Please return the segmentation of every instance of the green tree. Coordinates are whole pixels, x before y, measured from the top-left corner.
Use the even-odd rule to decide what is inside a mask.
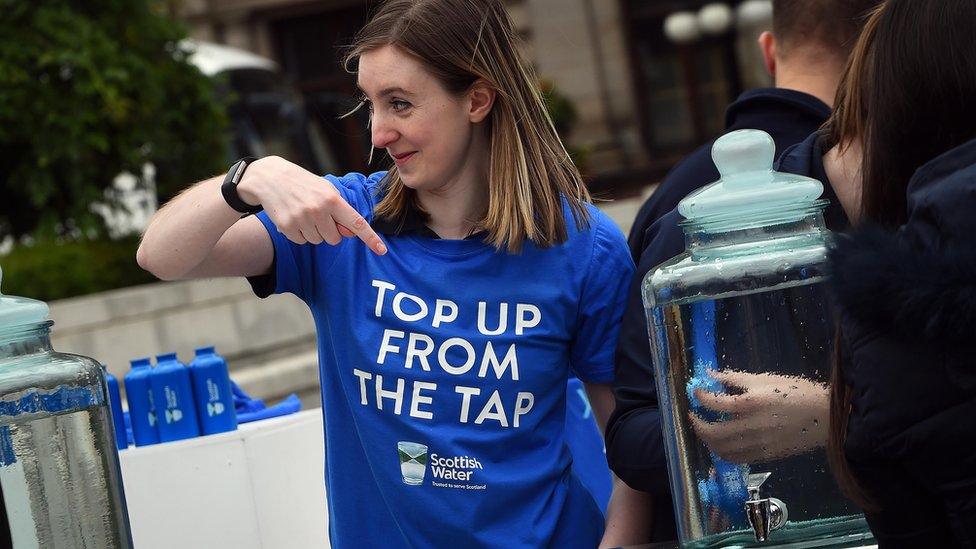
[[[549,81],[541,81],[540,86],[545,106],[552,119],[554,127],[576,166],[585,177],[589,170],[589,158],[591,151],[591,147],[586,145],[580,146],[572,146],[569,142],[573,129],[578,120],[578,111],[570,99],[564,95]]]
[[[156,166],[156,182],[160,195],[171,195],[186,183],[217,173],[224,159],[223,130],[226,124],[222,106],[215,99],[211,82],[192,65],[177,44],[186,36],[183,26],[164,13],[165,5],[155,0],[0,0],[0,133],[0,235],[64,236],[72,227],[86,234],[104,235],[103,223],[89,208],[94,201],[105,201],[104,191],[123,170],[139,176],[148,161]]]

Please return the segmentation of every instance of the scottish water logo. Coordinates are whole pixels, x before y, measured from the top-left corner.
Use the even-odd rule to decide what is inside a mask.
[[[414,442],[406,441],[399,441],[397,444],[402,479],[405,484],[414,486],[423,484],[428,459],[427,455],[428,449],[426,445]]]

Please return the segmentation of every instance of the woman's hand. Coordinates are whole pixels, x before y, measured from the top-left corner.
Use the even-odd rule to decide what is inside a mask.
[[[327,242],[331,245],[338,245],[344,237],[358,237],[378,255],[386,254],[386,246],[361,215],[343,199],[331,182],[279,157],[272,156],[259,159],[249,166],[238,186],[238,191],[242,199],[249,204],[261,204],[278,229],[290,240],[298,244]]]
[[[771,374],[754,374],[731,371],[727,372],[710,372],[711,376],[729,389],[734,388],[741,390],[741,394],[719,394],[697,389],[695,394],[704,409],[731,416],[727,419],[709,423],[692,413],[690,418],[694,430],[712,451],[725,460],[736,463],[750,463],[767,461],[801,453],[827,444],[828,386],[802,378]]]

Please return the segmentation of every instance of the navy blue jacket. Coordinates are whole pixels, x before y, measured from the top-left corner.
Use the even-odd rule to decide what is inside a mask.
[[[830,107],[811,95],[794,90],[774,88],[761,88],[744,92],[726,111],[726,132],[744,129],[760,129],[770,134],[775,141],[777,158],[789,147],[801,141],[819,128],[830,115]],[[673,168],[639,210],[629,235],[628,242],[634,261],[638,261],[653,236],[647,234],[648,229],[658,220],[676,207],[680,201],[692,192],[720,178],[711,157],[712,140],[688,155]]]
[[[858,481],[881,509],[866,516],[882,547],[976,547],[976,246],[976,139],[929,162],[915,173],[908,187],[909,221],[894,233],[866,227],[839,239],[831,255],[832,283],[841,311],[844,375],[853,392],[845,452]]]
[[[610,466],[621,479],[633,488],[654,494],[654,541],[672,539],[676,537],[660,420],[644,312],[639,283],[651,268],[682,252],[684,248],[683,234],[677,223],[681,218],[674,209],[679,201],[691,192],[718,179],[719,175],[710,158],[711,142],[693,153],[674,169],[642,208],[629,237],[629,244],[638,266],[624,318],[616,358],[616,377],[614,388],[616,408],[607,426],[607,453]],[[727,120],[729,131],[749,128],[765,130],[772,135],[777,146],[777,154],[811,134],[823,124],[830,112],[826,105],[812,96],[791,90],[761,89],[745,93],[728,109]]]

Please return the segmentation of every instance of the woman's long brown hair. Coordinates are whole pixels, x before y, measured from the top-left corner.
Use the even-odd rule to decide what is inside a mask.
[[[973,23],[976,19],[976,0],[888,0],[871,13],[852,55],[839,88],[834,112],[826,127],[825,150],[838,145],[841,149],[859,144],[863,152],[861,199],[856,223],[869,223],[892,229],[904,224],[908,217],[907,187],[914,172],[928,161],[976,137],[976,50],[973,46]],[[830,393],[830,420],[828,455],[834,474],[845,493],[867,511],[878,510],[878,504],[857,481],[844,454],[844,446],[852,407],[851,388],[845,380],[842,333],[839,327]]]
[[[521,54],[521,42],[501,0],[387,0],[359,33],[344,62],[350,71],[363,53],[391,44],[420,60],[450,93],[461,95],[477,81],[486,82],[497,94],[488,122],[490,145],[490,172],[488,176],[488,207],[483,219],[476,220],[477,227],[488,232],[487,240],[500,250],[518,252],[527,240],[543,248],[564,242],[569,237],[562,201],[566,200],[578,227],[589,224],[589,214],[585,205],[591,198],[579,172],[559,138],[544,104],[535,72]],[[390,170],[384,195],[374,212],[376,216],[399,219],[409,203],[417,207],[414,191],[404,186],[395,167]]]

